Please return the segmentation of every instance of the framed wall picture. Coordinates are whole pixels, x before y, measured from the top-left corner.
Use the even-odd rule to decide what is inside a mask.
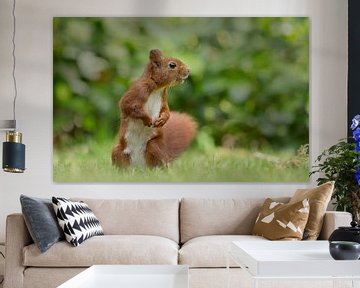
[[[58,182],[307,182],[309,167],[309,38],[310,21],[308,17],[53,17],[53,181]]]

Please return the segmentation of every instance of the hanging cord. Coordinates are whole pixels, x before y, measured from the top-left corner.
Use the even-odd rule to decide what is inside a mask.
[[[12,49],[13,63],[12,76],[14,84],[14,89],[15,95],[14,93],[13,108],[13,119],[15,122],[15,124],[16,125],[16,109],[17,89],[17,84],[15,75],[16,61],[15,51],[16,47],[15,41],[16,29],[16,17],[15,12],[16,4],[16,0],[13,0],[13,7],[12,11],[13,21],[13,32],[12,37],[13,51]],[[15,131],[16,130],[16,126],[15,127]]]

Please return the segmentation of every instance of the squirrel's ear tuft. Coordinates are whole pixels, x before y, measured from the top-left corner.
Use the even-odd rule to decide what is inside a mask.
[[[162,52],[158,49],[152,49],[150,52],[150,53],[149,57],[151,61],[157,63],[155,64],[159,64],[161,60],[162,54]]]

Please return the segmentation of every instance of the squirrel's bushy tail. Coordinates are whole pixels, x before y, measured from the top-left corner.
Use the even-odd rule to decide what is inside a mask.
[[[168,157],[172,160],[178,156],[182,152],[186,149],[194,138],[196,134],[197,124],[189,115],[182,113],[175,112],[171,112],[169,119],[163,127],[163,135],[164,145],[167,151]]]

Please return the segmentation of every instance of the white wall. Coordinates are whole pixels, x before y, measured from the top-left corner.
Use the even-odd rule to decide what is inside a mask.
[[[134,15],[175,16],[311,16],[311,155],[312,159],[323,149],[346,135],[346,101],[347,41],[347,1],[333,0],[227,0],[217,1],[173,0],[143,1],[127,0],[76,0],[47,1],[43,0],[19,0],[17,4],[17,29],[16,44],[18,89],[19,93],[17,105],[19,127],[23,133],[27,151],[27,171],[22,176],[0,172],[0,242],[5,240],[5,220],[7,214],[20,211],[19,198],[20,193],[40,197],[49,197],[53,195],[101,198],[162,198],[193,197],[245,197],[286,196],[291,195],[296,188],[312,185],[295,183],[281,184],[250,183],[228,184],[94,184],[53,184],[52,179],[52,16],[130,16]],[[11,52],[11,41],[12,25],[11,10],[12,0],[0,0],[0,119],[12,119],[11,104],[13,93],[11,74],[12,63]]]

